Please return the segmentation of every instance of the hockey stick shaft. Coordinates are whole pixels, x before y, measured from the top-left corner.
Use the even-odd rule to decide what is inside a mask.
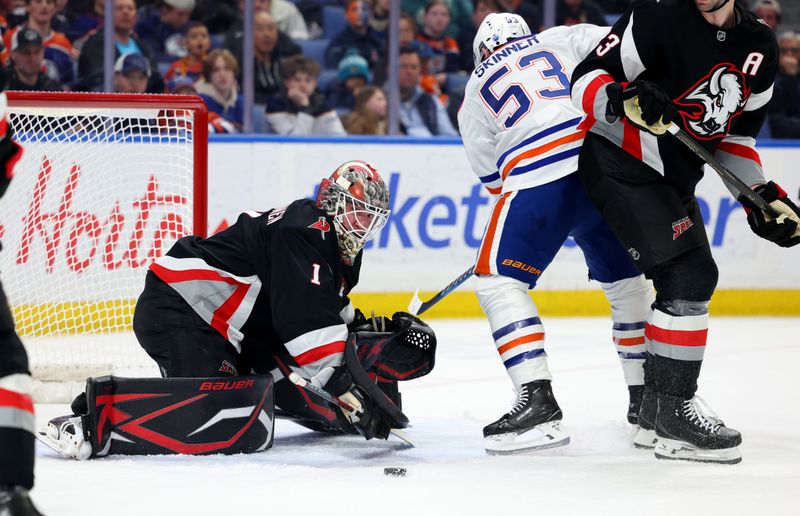
[[[781,215],[778,211],[770,205],[751,188],[735,175],[709,152],[684,131],[676,124],[673,123],[667,130],[706,163],[725,180],[756,206],[771,217],[776,219]]]
[[[348,403],[309,382],[293,371],[289,376],[289,380],[296,385],[313,393],[329,402],[335,404],[346,411],[360,417],[360,411]]]
[[[423,302],[418,296],[418,292],[415,293],[409,305],[408,311],[413,315],[419,315],[428,310],[456,289],[467,280],[474,275],[474,267],[473,265],[453,281],[428,300]]]

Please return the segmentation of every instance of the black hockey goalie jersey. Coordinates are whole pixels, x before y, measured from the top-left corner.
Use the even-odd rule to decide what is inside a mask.
[[[341,365],[348,332],[346,323],[352,321],[353,309],[347,296],[358,280],[362,253],[348,266],[341,261],[332,220],[310,200],[297,200],[289,205],[264,212],[245,212],[229,228],[208,238],[192,236],[182,238],[164,255],[149,267],[160,279],[174,288],[199,316],[226,338],[239,351],[249,355],[290,353],[310,377],[325,367]]]
[[[692,189],[702,176],[702,161],[669,135],[658,138],[631,125],[625,120],[608,123],[605,117],[607,98],[603,85],[612,81],[626,83],[638,79],[653,82],[665,90],[673,99],[678,109],[677,123],[749,185],[764,183],[764,178],[754,140],[764,121],[777,67],[778,50],[774,31],[741,7],[735,7],[736,25],[728,29],[721,29],[707,23],[692,0],[639,0],[619,19],[610,32],[575,70],[572,79],[572,100],[589,115],[583,127],[607,138],[681,188]]]

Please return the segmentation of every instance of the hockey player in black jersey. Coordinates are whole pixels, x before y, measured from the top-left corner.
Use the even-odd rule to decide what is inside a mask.
[[[22,343],[16,333],[14,322],[4,291],[0,285],[0,514],[12,516],[34,516],[40,514],[27,495],[34,482],[34,454],[35,448],[34,425],[34,408],[31,396],[31,379],[28,367],[28,358]],[[0,197],[4,194],[13,176],[13,167],[22,155],[22,148],[12,140],[11,129],[6,118],[6,94],[0,94]]]
[[[666,132],[671,122],[678,125],[782,214],[776,220],[741,198],[754,233],[787,248],[800,242],[800,211],[779,186],[764,178],[754,140],[765,118],[777,65],[777,47],[774,33],[758,19],[729,0],[637,0],[619,20],[608,35],[576,69],[572,78],[572,100],[588,114],[583,128],[588,130],[580,156],[579,172],[585,188],[639,268],[653,281],[658,295],[646,328],[645,391],[639,417],[640,431],[635,443],[651,448],[657,439],[655,453],[658,458],[730,463],[740,462],[741,436],[709,411],[695,395],[707,337],[709,301],[719,278],[693,189],[701,178],[703,162]]]
[[[362,161],[349,161],[322,181],[316,201],[303,199],[263,212],[244,212],[232,226],[208,238],[190,236],[179,239],[167,253],[151,265],[134,312],[133,329],[140,344],[158,365],[166,386],[147,380],[101,378],[88,382],[86,395],[73,402],[74,416],[52,420],[47,431],[52,446],[74,459],[116,454],[187,453],[246,453],[263,450],[272,445],[273,381],[275,413],[315,430],[361,434],[367,439],[387,439],[391,429],[404,427],[409,422],[401,410],[396,382],[425,375],[433,368],[435,337],[428,326],[409,314],[398,312],[390,319],[377,316],[367,321],[349,300],[348,294],[358,281],[364,245],[385,223],[388,215],[389,191],[374,166]],[[173,410],[176,401],[160,402],[164,392],[180,395],[197,409],[171,424],[163,416],[154,420],[168,436],[155,434],[152,426],[143,431],[136,423]],[[292,371],[357,409],[349,413],[287,380]],[[238,419],[250,422],[197,443],[197,430],[218,426],[219,415],[244,410]],[[106,424],[107,393],[116,394],[112,407],[125,413],[116,426]],[[218,444],[232,435],[239,436],[226,447]],[[231,398],[213,401],[217,390]],[[196,402],[197,390],[209,397]],[[254,374],[254,383],[240,380]]]

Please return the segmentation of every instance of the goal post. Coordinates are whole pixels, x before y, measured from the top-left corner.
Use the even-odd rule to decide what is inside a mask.
[[[0,203],[0,277],[17,324],[17,331],[28,351],[37,401],[64,401],[82,388],[87,377],[108,374],[135,376],[159,375],[154,363],[139,347],[131,331],[134,303],[142,290],[148,266],[182,236],[197,234],[205,236],[207,221],[207,108],[197,96],[7,91],[9,123],[15,140],[24,148],[22,158],[17,162],[11,183]]]

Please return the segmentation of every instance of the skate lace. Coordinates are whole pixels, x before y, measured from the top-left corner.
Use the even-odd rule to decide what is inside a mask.
[[[528,403],[529,394],[528,391],[527,386],[524,385],[517,390],[515,404],[510,410],[508,414],[512,416],[523,409]]]
[[[702,397],[696,395],[692,399],[684,401],[683,408],[683,412],[690,422],[695,423],[703,429],[715,433],[724,424],[714,411],[709,406]]]

